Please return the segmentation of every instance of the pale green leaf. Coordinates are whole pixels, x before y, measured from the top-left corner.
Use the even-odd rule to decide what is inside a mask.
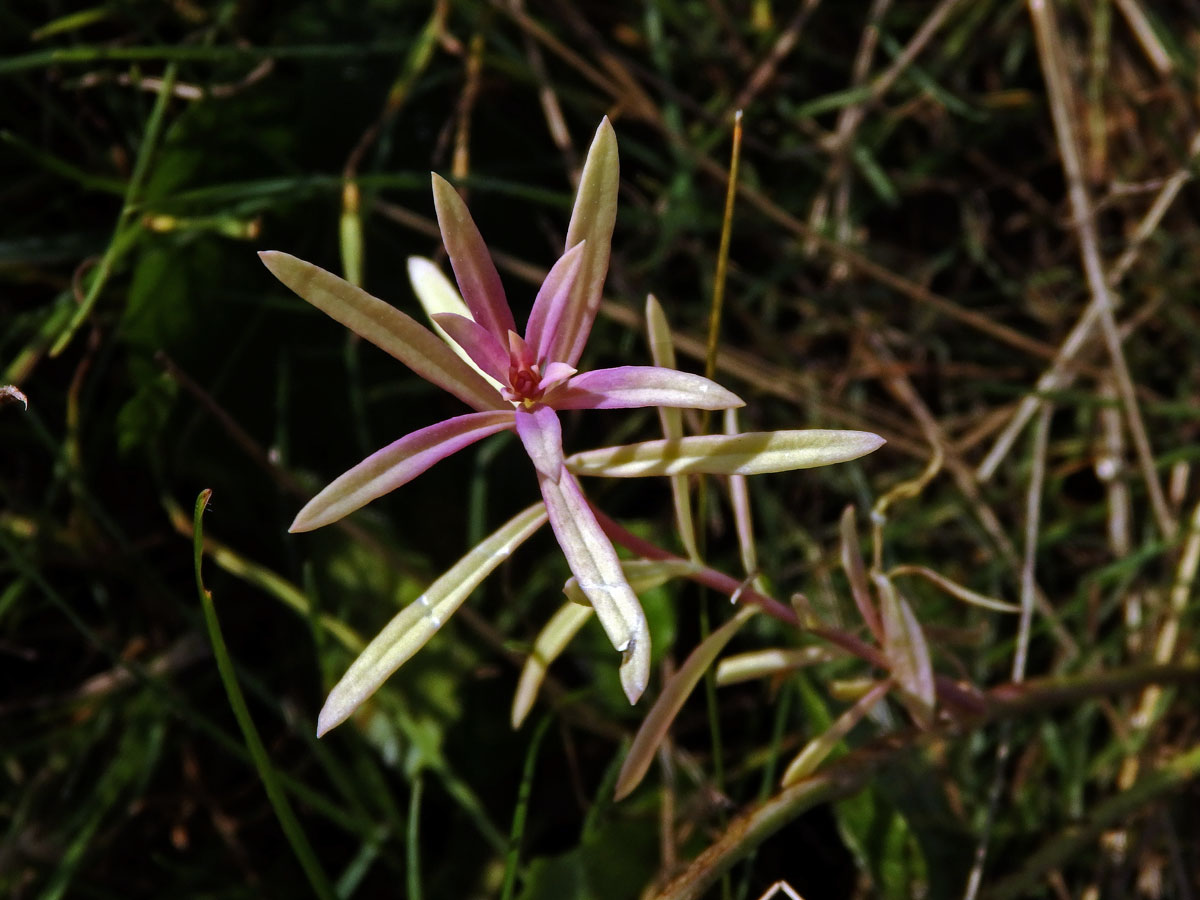
[[[586,240],[587,245],[572,298],[562,318],[550,357],[574,366],[581,354],[600,304],[610,256],[611,238],[615,222],[619,187],[619,159],[615,132],[606,117],[597,129],[583,168],[564,247],[564,252]]]
[[[318,737],[348,718],[363,701],[378,689],[389,676],[420,649],[440,628],[477,586],[524,541],[546,521],[547,515],[543,505],[539,503],[524,510],[480,543],[432,584],[419,598],[404,609],[371,641],[331,691],[318,717]]]
[[[648,684],[650,637],[646,620],[638,599],[626,580],[614,548],[597,521],[575,478],[563,470],[557,481],[539,472],[539,483],[552,527],[560,547],[583,592],[587,596],[614,648],[623,655],[619,670],[623,688],[631,704],[636,703]]]
[[[711,435],[652,441],[582,452],[566,458],[568,468],[579,475],[616,477],[637,477],[696,473],[754,475],[821,466],[852,460],[872,452],[885,441],[871,432],[811,429],[803,430],[745,433],[733,436]]]
[[[826,662],[845,656],[835,648],[821,645],[798,648],[770,648],[729,656],[719,662],[716,675],[717,685],[722,686],[782,674],[804,667]]]
[[[846,736],[886,695],[892,686],[890,678],[876,685],[833,723],[829,728],[809,741],[788,766],[781,780],[781,786],[788,787],[814,772],[817,768]]]
[[[538,634],[525,661],[514,697],[511,713],[511,722],[514,729],[519,728],[532,708],[550,665],[562,652],[592,615],[593,611],[590,605],[581,605],[575,602],[568,602],[556,612]]]
[[[649,294],[646,303],[646,317],[652,360],[656,366],[673,369],[675,365],[675,355],[669,325],[661,306],[653,294]],[[689,558],[698,560],[700,557],[696,537],[688,484],[688,477],[684,475],[674,475],[669,480],[677,529],[683,546]],[[682,409],[675,407],[660,407],[657,410],[664,438],[677,440],[683,436]]]
[[[282,283],[304,299],[360,336],[401,361],[415,373],[452,394],[477,410],[511,409],[511,405],[434,334],[405,313],[315,265],[278,251],[264,251],[259,254],[264,264]]]
[[[478,367],[462,347],[453,341],[432,316],[441,313],[449,313],[471,318],[471,313],[455,286],[432,261],[424,257],[412,256],[407,260],[407,270],[411,285],[434,331],[450,348],[458,356],[498,390],[502,387],[500,383]]]

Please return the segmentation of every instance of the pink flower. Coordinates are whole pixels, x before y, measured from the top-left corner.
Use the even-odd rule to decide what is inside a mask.
[[[606,118],[599,126],[584,167],[562,257],[553,266],[537,294],[523,337],[519,335],[494,263],[462,199],[448,182],[433,174],[433,193],[441,232],[469,318],[452,313],[436,313],[434,319],[463,352],[469,363],[429,330],[396,309],[318,267],[277,251],[260,253],[265,264],[287,287],[476,410],[417,430],[384,447],[333,481],[299,512],[290,531],[308,531],[333,522],[402,485],[452,453],[501,430],[515,430],[533,464],[551,526],[572,571],[616,649],[624,654],[621,681],[631,704],[646,690],[650,639],[640,604],[625,578],[612,545],[599,526],[578,483],[565,465],[557,410],[627,408],[657,406],[719,410],[744,405],[738,397],[706,378],[657,366],[626,366],[579,373],[576,368],[601,300],[616,209],[619,175],[615,133]]]

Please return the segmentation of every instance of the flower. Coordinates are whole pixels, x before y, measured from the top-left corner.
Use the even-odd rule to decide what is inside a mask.
[[[302,508],[289,530],[308,531],[333,522],[406,483],[443,458],[483,438],[504,430],[516,431],[534,467],[550,524],[571,570],[616,649],[623,654],[620,680],[632,704],[646,689],[649,666],[649,634],[639,601],[624,577],[614,548],[599,526],[578,482],[565,465],[557,410],[626,408],[656,406],[719,410],[744,405],[737,396],[704,377],[655,366],[625,366],[579,373],[576,368],[600,303],[615,216],[619,175],[615,133],[606,118],[597,130],[584,167],[562,257],[554,264],[537,294],[523,337],[519,335],[494,263],[461,197],[447,181],[433,174],[433,194],[442,237],[469,317],[452,313],[435,313],[434,321],[463,352],[459,354],[412,318],[326,271],[288,255],[271,251],[259,254],[269,270],[296,293],[408,365],[413,371],[463,400],[476,410],[417,430],[374,453],[328,485]]]

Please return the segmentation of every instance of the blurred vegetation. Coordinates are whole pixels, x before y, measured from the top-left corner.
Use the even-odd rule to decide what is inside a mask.
[[[691,0],[621,4],[478,2],[263,3],[118,0],[91,5],[15,1],[0,8],[0,378],[27,397],[0,406],[0,893],[14,897],[487,897],[562,898],[684,896],[756,898],[779,880],[804,897],[1196,897],[1200,886],[1195,566],[1200,438],[1200,208],[1195,188],[1200,3],[1139,0],[874,0],[870,3]],[[336,474],[392,439],[461,409],[283,289],[255,259],[256,249],[282,249],[344,275],[412,313],[405,257],[439,255],[428,170],[456,178],[499,261],[519,321],[561,246],[577,167],[598,120],[610,115],[620,140],[623,185],[606,306],[588,351],[590,366],[648,362],[641,306],[653,291],[676,329],[682,367],[702,371],[735,109],[745,125],[717,379],[746,398],[742,428],[850,427],[878,431],[889,445],[861,462],[750,481],[761,573],[780,599],[802,592],[813,616],[864,634],[840,563],[838,519],[847,503],[860,512],[940,458],[934,477],[888,509],[877,563],[923,565],[986,596],[1039,602],[1027,632],[1010,616],[963,604],[923,579],[896,576],[926,631],[937,672],[986,691],[1008,683],[1027,645],[1026,675],[1057,687],[996,722],[945,715],[923,735],[890,703],[859,724],[799,793],[776,786],[788,760],[853,702],[842,681],[870,673],[848,659],[691,698],[645,784],[620,804],[611,800],[620,760],[652,697],[629,709],[602,633],[591,625],[552,669],[553,685],[525,728],[513,733],[507,715],[522,653],[558,604],[566,568],[547,533],[524,546],[354,720],[317,742],[315,712],[352,651],[483,536],[537,497],[515,441],[502,437],[453,458],[339,526],[297,537],[285,532],[299,505]],[[281,828],[224,692],[193,580],[190,508],[207,487],[205,577],[250,715],[313,855],[302,866]],[[674,582],[646,596],[661,680],[700,639],[699,609],[725,622],[727,599]],[[589,481],[591,499],[636,532],[678,552],[666,483]],[[653,410],[565,418],[567,450],[658,436]],[[742,578],[729,506],[714,499],[703,521],[711,564]],[[760,616],[730,649],[821,643]]]

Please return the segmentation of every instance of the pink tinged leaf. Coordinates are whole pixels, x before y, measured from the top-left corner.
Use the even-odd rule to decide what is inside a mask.
[[[586,372],[572,378],[565,390],[555,397],[554,405],[561,409],[606,409],[648,407],[676,407],[715,410],[744,406],[744,401],[716,383],[702,376],[654,366],[624,366]]]
[[[899,697],[920,727],[928,727],[933,724],[936,690],[929,649],[921,628],[911,608],[885,575],[874,573],[872,578],[881,599],[880,613],[883,635],[883,651],[898,689]]]
[[[413,256],[408,258],[407,266],[410,283],[417,298],[430,320],[434,330],[460,358],[464,360],[498,391],[502,388],[502,383],[479,368],[458,343],[454,341],[433,318],[437,313],[451,313],[470,318],[470,312],[455,286],[432,261],[421,257]]]
[[[634,790],[646,774],[670,726],[686,700],[719,653],[742,626],[759,611],[757,607],[743,607],[731,620],[713,632],[696,647],[672,677],[664,685],[661,693],[638,730],[618,777],[614,800],[621,800]]]
[[[852,460],[872,452],[885,442],[880,436],[867,432],[812,429],[805,430],[746,433],[733,436],[713,435],[686,437],[676,440],[661,440],[581,452],[567,458],[567,467],[575,474],[610,477],[637,477],[682,474],[726,474],[757,475],[826,465]]]
[[[610,542],[601,529],[577,482],[565,469],[557,482],[545,476],[538,478],[552,529],[580,588],[584,592],[614,648],[623,654],[619,673],[623,688],[631,704],[635,703],[644,691],[649,680],[650,638],[645,617],[637,597],[626,580],[619,560]]]
[[[289,530],[293,532],[309,531],[334,522],[411,480],[442,459],[485,437],[515,427],[512,409],[505,411],[489,411],[473,413],[449,419],[414,432],[378,451],[336,479],[311,500],[297,515]]]
[[[561,440],[561,425],[554,410],[549,407],[538,405],[531,410],[519,406],[515,412],[517,433],[540,477],[557,483],[564,470]]]
[[[552,335],[548,357],[575,365],[581,355],[600,304],[610,253],[611,238],[615,222],[619,184],[619,165],[616,135],[606,117],[598,128],[588,154],[581,177],[565,245],[567,250],[586,240],[587,244],[578,278],[559,325]]]
[[[840,522],[841,558],[854,601],[864,622],[878,643],[883,643],[883,632],[879,616],[870,595],[868,578],[864,561],[860,551],[859,538],[855,522],[855,510],[853,505],[848,505],[843,512]]]
[[[402,362],[418,375],[452,394],[477,410],[507,409],[508,405],[494,388],[432,332],[399,310],[317,266],[281,252],[265,251],[259,254],[264,264],[281,282],[301,297],[357,334]]]
[[[544,392],[550,391],[563,384],[576,374],[577,370],[567,364],[559,362],[550,362],[546,366],[538,388]]]
[[[539,503],[521,512],[474,548],[437,580],[415,601],[403,610],[370,642],[330,693],[318,717],[317,733],[318,738],[348,718],[401,665],[417,652],[441,627],[476,587],[546,520],[545,508]]]
[[[525,339],[533,349],[537,359],[543,363],[557,359],[550,354],[554,348],[554,337],[559,329],[578,276],[587,244],[583,242],[569,249],[553,266],[540,287],[527,323]]]
[[[497,271],[485,244],[463,200],[449,183],[434,172],[432,179],[435,208],[442,236],[461,294],[476,322],[485,328],[498,340],[503,342],[508,331],[515,330],[515,324]]]
[[[509,353],[491,333],[471,319],[452,313],[434,313],[431,318],[467,355],[481,370],[503,384],[508,384]]]

